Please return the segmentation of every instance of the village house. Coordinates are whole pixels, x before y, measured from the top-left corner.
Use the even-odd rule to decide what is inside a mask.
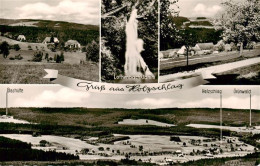
[[[52,40],[51,42],[52,38],[50,37],[46,37],[42,43],[44,44],[53,43],[59,43],[59,41],[57,37],[53,37],[53,42]]]
[[[26,39],[24,35],[19,35],[17,38],[18,41],[25,41]]]
[[[81,46],[79,42],[75,40],[69,40],[65,43],[65,47],[72,48],[74,48],[79,49]]]
[[[214,46],[214,44],[212,43],[200,43],[196,44],[194,48],[200,50],[212,50]]]

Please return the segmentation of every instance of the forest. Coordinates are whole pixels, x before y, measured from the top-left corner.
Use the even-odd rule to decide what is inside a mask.
[[[48,37],[52,37],[50,36],[56,37],[59,39],[60,43],[64,43],[69,40],[71,39],[73,40],[77,40],[81,45],[85,46],[93,41],[93,40],[98,41],[99,36],[99,32],[98,28],[94,29],[95,28],[89,29],[85,29],[73,28],[68,26],[63,28],[42,27],[34,27],[18,26],[14,26],[0,25],[1,34],[3,35],[8,32],[8,36],[12,36],[12,39],[16,39],[21,34],[25,36],[27,42],[38,43],[42,43],[45,38]]]
[[[33,149],[31,148],[32,144],[25,143],[20,141],[7,138],[3,137],[0,137],[0,161],[48,161],[67,160],[75,160],[79,159],[79,157],[71,154],[62,153],[58,153],[54,151],[47,151],[47,152],[40,150]]]

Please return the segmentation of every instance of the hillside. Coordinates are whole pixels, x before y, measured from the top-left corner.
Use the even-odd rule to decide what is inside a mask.
[[[188,34],[192,34],[194,37],[195,44],[194,42],[193,46],[197,43],[204,43],[213,42],[215,45],[220,39],[221,41],[221,31],[219,30],[215,30],[213,25],[212,23],[212,19],[203,17],[192,18],[182,17],[183,16],[173,17],[170,18],[172,21],[176,26],[176,28],[180,31],[184,31]],[[161,42],[161,50],[166,50],[180,48],[184,45],[185,45],[185,41],[178,40],[172,39],[173,40],[165,41]]]
[[[31,26],[36,27],[44,28],[44,27],[60,29],[66,29],[71,28],[81,30],[99,30],[99,26],[95,25],[88,25],[75,23],[60,21],[44,20],[26,19],[6,19],[0,18],[0,25],[4,25],[13,26],[17,25],[18,26],[29,26],[31,25],[26,25],[26,23],[31,22],[35,23]]]
[[[58,38],[60,42],[60,43],[64,43],[68,40],[77,40],[82,46],[86,45],[94,40],[98,40],[99,34],[99,27],[95,25],[86,25],[59,21],[41,20],[18,20],[0,19],[0,29],[1,35],[4,35],[12,39],[16,39],[18,35],[22,34],[26,36],[26,41],[34,43],[41,43],[45,38],[46,37],[54,36]]]
[[[194,18],[190,18],[179,16],[177,17],[172,17],[172,21],[174,22],[178,29],[182,29],[182,28],[186,29],[191,28],[214,28],[210,20],[210,19],[203,17]]]

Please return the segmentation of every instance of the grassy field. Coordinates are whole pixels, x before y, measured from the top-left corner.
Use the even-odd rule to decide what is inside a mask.
[[[99,74],[98,72],[99,68],[97,63],[89,62],[85,62],[87,63],[83,65],[77,64],[72,65],[70,64],[57,64],[53,63],[49,64],[45,63],[45,64],[38,63],[34,62],[36,63],[20,64],[0,64],[0,83],[3,84],[48,84],[50,83],[49,79],[44,79],[43,77],[48,74],[43,70],[46,69],[54,69],[59,71],[59,74],[70,77],[92,81],[98,81],[99,79]]]

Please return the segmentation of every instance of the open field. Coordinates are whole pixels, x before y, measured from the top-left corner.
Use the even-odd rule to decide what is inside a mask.
[[[0,64],[0,76],[1,84],[32,84],[30,83],[37,84],[48,84],[50,83],[49,79],[46,79],[42,78],[47,74],[44,70],[45,69],[54,69],[59,71],[59,74],[70,77],[92,81],[98,81],[99,79],[99,73],[97,72],[99,68],[97,63],[87,62],[83,65],[79,65],[73,64],[75,65],[67,64],[56,64],[52,63],[52,64],[47,63],[43,64],[35,62],[36,63],[18,64]]]
[[[165,123],[159,122],[151,120],[145,119],[135,119],[137,120],[129,119],[124,119],[123,121],[119,121],[118,124],[129,125],[151,125],[165,127],[171,127],[176,125]]]
[[[144,162],[149,162],[158,164],[162,163],[166,164],[165,157],[175,162],[184,162],[214,157],[205,155],[212,149],[222,149],[222,153],[218,152],[214,155],[215,158],[244,156],[253,152],[254,152],[254,147],[240,141],[235,137],[225,137],[222,144],[220,146],[220,140],[203,137],[193,136],[179,136],[180,142],[171,141],[169,136],[143,135],[130,135],[128,140],[114,142],[114,144],[103,144],[91,145],[81,140],[63,137],[53,136],[47,135],[36,137],[30,135],[16,134],[2,134],[1,136],[22,141],[23,142],[31,143],[34,149],[47,151],[55,149],[56,152],[66,152],[64,153],[79,155],[81,160],[97,160],[102,159],[119,160],[124,159],[126,154],[130,155],[130,159],[140,160]],[[40,141],[43,140],[49,142],[50,146],[40,146]],[[89,152],[85,153],[82,152],[83,149],[88,149]],[[232,146],[240,147],[230,151]],[[228,140],[232,140],[232,143],[229,143]]]

